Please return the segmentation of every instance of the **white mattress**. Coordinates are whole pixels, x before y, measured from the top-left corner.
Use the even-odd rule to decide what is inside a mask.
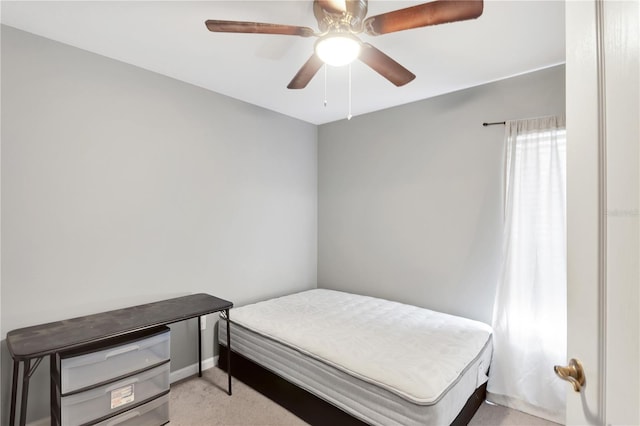
[[[487,380],[486,374],[491,358],[491,328],[483,323],[385,300],[322,289],[317,289],[237,308],[231,311],[232,349],[250,359],[370,424],[423,424],[448,424],[452,422],[475,389]],[[220,343],[226,343],[226,327],[219,327]]]

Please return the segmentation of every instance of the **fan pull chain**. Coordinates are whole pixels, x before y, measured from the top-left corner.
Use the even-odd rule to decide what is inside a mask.
[[[351,121],[352,115],[352,69],[351,64],[349,64],[348,73],[348,112],[347,119]]]
[[[327,105],[327,66],[325,62],[324,67],[324,107],[328,106]]]

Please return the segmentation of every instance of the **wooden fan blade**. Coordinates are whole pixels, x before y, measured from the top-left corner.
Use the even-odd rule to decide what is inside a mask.
[[[322,60],[314,53],[300,69],[288,85],[287,88],[290,89],[301,89],[305,88],[318,71],[324,64]]]
[[[370,35],[378,35],[415,28],[465,20],[474,19],[480,16],[483,11],[483,0],[436,0],[431,2],[411,7],[390,12],[367,18],[364,23],[366,33]]]
[[[208,20],[204,23],[208,29],[213,32],[247,33],[273,34],[288,35],[293,35],[307,37],[315,35],[313,30],[311,28],[287,25],[264,23],[236,21],[214,20]]]
[[[402,86],[415,79],[415,75],[391,58],[373,46],[367,43],[363,43],[361,49],[359,59],[388,80],[397,86]]]

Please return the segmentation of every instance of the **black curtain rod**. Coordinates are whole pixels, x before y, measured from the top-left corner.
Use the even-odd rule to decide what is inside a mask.
[[[487,123],[489,122],[484,122],[483,125],[484,126],[500,125],[504,125],[507,123],[504,121],[500,122],[495,122]]]

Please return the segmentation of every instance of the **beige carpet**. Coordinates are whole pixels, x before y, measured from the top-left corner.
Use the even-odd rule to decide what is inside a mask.
[[[303,421],[236,379],[233,379],[233,396],[226,395],[227,375],[216,367],[205,371],[202,378],[190,378],[172,385],[170,395],[170,426],[238,426],[242,425],[253,426],[283,426],[306,425]],[[499,426],[503,425],[542,426],[558,426],[556,424],[513,410],[498,406],[483,404],[469,424],[475,426]]]

